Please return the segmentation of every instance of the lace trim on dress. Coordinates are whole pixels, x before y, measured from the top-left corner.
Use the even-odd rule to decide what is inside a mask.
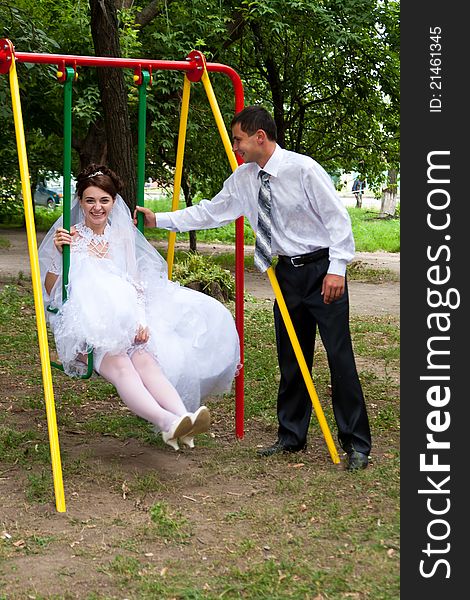
[[[109,253],[109,246],[110,228],[107,224],[103,234],[97,234],[83,223],[77,223],[75,227],[77,234],[72,239],[72,243],[73,251],[83,252],[101,258],[106,258]],[[60,275],[62,271],[62,257],[57,249],[57,254],[53,257],[48,271],[53,274]]]
[[[110,228],[107,224],[104,231],[102,234],[95,234],[92,229],[88,227],[83,223],[78,223],[75,225],[78,236],[74,236],[72,244],[73,244],[74,250],[82,251],[86,251],[90,254],[100,258],[105,258],[109,252],[109,244]]]

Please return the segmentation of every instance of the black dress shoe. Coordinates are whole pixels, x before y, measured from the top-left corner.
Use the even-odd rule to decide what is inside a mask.
[[[306,444],[298,446],[288,445],[278,440],[273,445],[263,449],[257,450],[257,455],[266,457],[271,456],[276,454],[289,453],[293,453],[301,451],[306,448]]]
[[[352,449],[348,451],[348,459],[346,469],[349,471],[356,471],[364,469],[368,466],[368,455],[364,453]]]

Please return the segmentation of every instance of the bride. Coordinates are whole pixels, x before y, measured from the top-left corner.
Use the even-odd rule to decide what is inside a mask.
[[[115,386],[120,397],[135,414],[153,423],[165,442],[177,450],[179,441],[190,447],[194,446],[193,437],[210,429],[210,413],[200,402],[210,395],[229,391],[239,365],[239,341],[232,315],[221,303],[206,295],[183,287],[168,280],[166,262],[133,225],[129,209],[119,194],[122,184],[118,176],[106,166],[91,164],[78,175],[75,197],[72,204],[70,233],[64,229],[61,216],[50,229],[39,248],[39,257],[47,317],[54,335],[59,357],[67,374],[76,377],[84,372],[87,352],[92,348],[94,369],[103,377]],[[62,251],[64,245],[70,245],[70,264],[66,301],[62,301]]]

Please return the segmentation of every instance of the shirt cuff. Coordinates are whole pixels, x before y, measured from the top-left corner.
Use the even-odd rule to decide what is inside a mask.
[[[342,276],[344,277],[346,273],[346,269],[348,261],[347,260],[337,259],[330,259],[330,264],[328,270],[328,274],[333,274],[337,275]]]
[[[166,213],[162,212],[163,213],[155,213],[156,221],[156,227],[166,229],[172,229],[173,225],[170,217],[170,213]]]

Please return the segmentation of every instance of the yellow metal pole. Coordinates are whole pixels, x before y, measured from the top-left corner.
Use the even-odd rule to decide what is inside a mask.
[[[339,463],[340,459],[333,440],[331,434],[315,389],[311,375],[307,365],[296,333],[273,268],[271,267],[266,271],[275,294],[278,305],[298,362],[314,409],[332,459],[335,464]]]
[[[234,172],[238,166],[238,164],[235,155],[233,151],[231,142],[224,123],[210,80],[206,68],[201,78],[219,131],[224,147],[232,169]]]
[[[314,386],[311,374],[308,368],[296,334],[285,302],[273,268],[271,266],[267,272],[272,287],[291,342],[298,362],[315,412],[333,462],[338,465],[340,459],[333,440]],[[214,93],[206,70],[204,70],[202,80],[228,157],[233,171],[238,166],[226,128]]]
[[[190,81],[185,74],[184,79],[182,103],[179,130],[176,162],[172,208],[173,211],[177,210],[179,206],[183,164],[188,116],[189,109],[190,89]],[[172,279],[172,272],[176,239],[176,232],[170,231],[168,241],[167,263],[168,265],[168,278]]]
[[[32,282],[41,361],[43,382],[52,466],[56,506],[58,512],[66,512],[58,434],[53,391],[45,316],[43,301],[33,209],[31,194],[30,180],[26,149],[18,82],[15,61],[13,57],[10,72],[10,84],[20,170],[30,262],[31,266]]]

